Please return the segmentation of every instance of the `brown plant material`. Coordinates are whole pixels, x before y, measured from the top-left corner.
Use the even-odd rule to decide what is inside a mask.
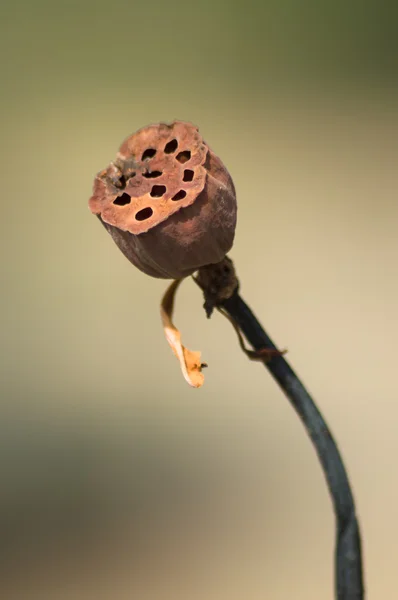
[[[202,386],[204,382],[204,376],[201,369],[207,365],[201,362],[201,353],[197,351],[191,351],[182,345],[181,340],[181,335],[179,331],[172,322],[175,295],[179,285],[182,280],[175,280],[168,288],[162,299],[161,308],[161,316],[166,338],[169,344],[180,363],[181,369],[184,377],[190,386],[197,388]]]
[[[232,260],[227,256],[221,261],[214,265],[206,265],[200,269],[194,279],[204,293],[205,301],[204,308],[209,319],[215,307],[217,307],[224,301],[232,296],[235,291],[239,289],[239,283]]]
[[[122,144],[115,160],[95,177],[93,194],[89,202],[90,210],[98,216],[120,249],[130,261],[142,271],[154,277],[178,279],[188,276],[203,266],[220,262],[232,246],[235,232],[236,220],[236,201],[234,185],[227,170],[221,161],[209,148],[193,124],[176,121],[170,125],[162,123],[144,128],[127,138]]]
[[[180,333],[172,322],[175,294],[183,278],[198,270],[195,280],[204,292],[206,313],[209,318],[215,307],[228,318],[236,331],[241,348],[250,359],[261,360],[278,383],[299,416],[317,452],[331,494],[336,521],[335,595],[340,600],[354,599],[361,600],[364,596],[360,530],[349,480],[337,446],[327,425],[310,395],[283,356],[285,352],[277,349],[251,310],[238,293],[239,285],[232,262],[226,255],[233,243],[236,220],[236,203],[234,185],[225,167],[206,145],[193,125],[177,121],[170,125],[160,124],[145,128],[128,138],[122,145],[115,161],[97,175],[89,205],[92,212],[97,215],[127,258],[142,271],[155,277],[175,279],[164,295],[161,305],[161,316],[167,340],[178,359],[185,379],[195,389],[204,383],[200,352],[190,351],[182,345]],[[254,349],[245,347],[245,338]]]

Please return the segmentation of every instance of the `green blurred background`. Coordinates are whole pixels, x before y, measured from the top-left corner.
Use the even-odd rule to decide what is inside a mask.
[[[391,3],[302,1],[102,2],[23,1],[2,3],[0,11],[1,85],[2,233],[0,483],[0,597],[9,600],[145,600],[332,599],[334,521],[327,491],[315,454],[294,412],[261,365],[252,364],[242,354],[231,326],[219,314],[206,321],[198,288],[188,280],[178,295],[176,318],[188,347],[201,350],[209,367],[203,389],[194,391],[186,385],[161,330],[158,309],[166,283],[144,276],[128,263],[86,207],[95,173],[107,165],[125,136],[148,123],[178,119],[193,121],[232,173],[238,193],[239,221],[233,253],[245,297],[280,346],[289,348],[289,359],[313,393],[338,439],[352,479],[364,536],[368,597],[393,599],[398,591],[396,578],[398,481],[396,476],[398,399],[396,380],[398,217],[397,8]]]

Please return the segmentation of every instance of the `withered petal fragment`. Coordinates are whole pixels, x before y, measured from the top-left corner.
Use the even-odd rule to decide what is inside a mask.
[[[253,350],[246,348],[243,336],[236,321],[230,316],[226,310],[219,306],[218,310],[223,316],[229,320],[236,332],[238,337],[239,344],[242,350],[247,356],[250,360],[259,361],[267,361],[271,360],[274,356],[282,356],[287,353],[287,349],[281,350],[281,351],[275,348],[267,348],[265,347],[257,350]]]
[[[207,365],[201,362],[201,353],[197,351],[192,351],[183,346],[181,342],[181,335],[179,331],[172,322],[175,294],[182,280],[180,279],[172,282],[166,291],[162,299],[161,306],[161,316],[166,338],[170,346],[180,363],[181,369],[184,377],[190,386],[197,388],[201,387],[204,382],[204,376],[202,372],[202,368]]]

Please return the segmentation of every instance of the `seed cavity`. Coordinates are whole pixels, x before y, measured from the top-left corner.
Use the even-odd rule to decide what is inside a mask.
[[[193,179],[194,175],[194,171],[189,169],[185,169],[187,170],[184,170],[183,181],[186,182],[191,182]]]
[[[151,196],[154,197],[158,198],[163,196],[166,192],[166,186],[162,185],[154,185],[151,190],[150,193]]]
[[[160,171],[146,171],[143,175],[144,177],[149,179],[152,178],[156,178],[161,176],[162,174],[162,172]]]
[[[115,175],[110,175],[109,178],[110,182],[116,187],[122,189],[124,189],[126,185],[126,179],[124,175],[119,175],[121,176]]]
[[[173,201],[176,201],[181,200],[186,197],[187,194],[185,190],[181,190],[175,194],[172,198]]]
[[[141,159],[142,161],[154,157],[156,153],[156,149],[151,148],[147,148],[143,153]]]
[[[135,218],[138,221],[143,221],[149,218],[153,215],[153,211],[152,208],[148,207],[147,207],[143,209],[142,209],[136,213]]]
[[[131,197],[126,193],[121,194],[123,195],[117,197],[113,202],[113,204],[120,206],[124,206],[130,204],[131,200]]]
[[[164,151],[166,154],[170,154],[174,153],[177,149],[178,147],[178,143],[176,139],[173,139],[167,143],[164,149]]]
[[[179,152],[176,156],[176,160],[183,164],[189,161],[191,157],[191,152],[188,150],[187,150]]]

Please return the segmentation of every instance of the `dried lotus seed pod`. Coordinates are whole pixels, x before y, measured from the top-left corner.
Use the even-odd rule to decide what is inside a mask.
[[[92,196],[89,201],[90,211],[98,216],[120,249],[131,262],[143,272],[154,277],[177,279],[188,276],[203,266],[220,262],[233,245],[237,213],[235,190],[231,177],[222,162],[209,148],[193,124],[176,121],[170,125],[162,123],[146,127],[127,138],[122,144],[114,162],[96,176]]]

